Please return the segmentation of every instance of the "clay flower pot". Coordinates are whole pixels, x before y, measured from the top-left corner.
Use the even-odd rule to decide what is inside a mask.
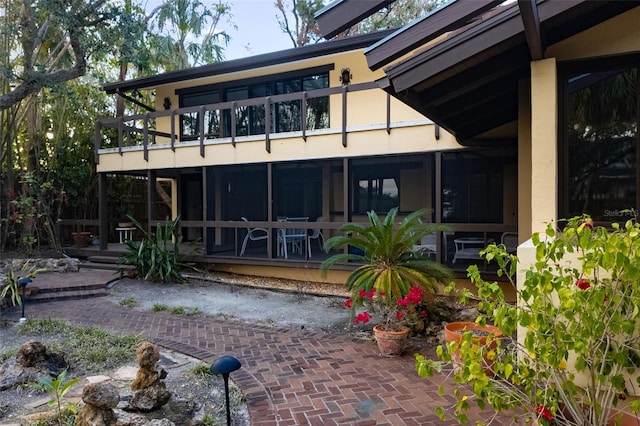
[[[484,358],[485,366],[484,371],[489,377],[494,375],[492,368],[493,360],[487,358],[486,353],[490,349],[496,347],[496,340],[503,337],[502,331],[497,327],[490,325],[481,326],[473,322],[452,322],[445,325],[444,332],[446,342],[456,342],[460,346],[464,333],[470,331],[472,334],[472,340],[480,346],[485,347],[485,354]],[[457,350],[452,356],[455,362],[460,362],[460,356]],[[487,341],[490,336],[491,340]]]
[[[384,329],[381,325],[376,325],[373,329],[377,344],[381,354],[389,357],[400,356],[405,346],[409,331],[409,327],[404,327],[399,331],[389,331]]]
[[[88,245],[91,237],[91,233],[89,232],[72,232],[72,238],[76,247],[80,248],[89,246]]]

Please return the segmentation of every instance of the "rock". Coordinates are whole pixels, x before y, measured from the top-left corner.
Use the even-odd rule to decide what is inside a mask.
[[[166,389],[164,382],[159,382],[152,386],[137,390],[132,397],[127,410],[134,411],[148,412],[159,408],[171,400],[171,392]]]
[[[86,404],[81,408],[76,417],[76,426],[116,426],[118,419],[115,413],[111,409],[107,410],[99,408],[89,404]]]
[[[22,345],[17,355],[17,360],[18,364],[24,367],[35,367],[44,363],[47,357],[47,350],[46,346],[42,343],[38,341],[30,341]]]
[[[5,390],[20,384],[25,384],[31,382],[37,382],[38,378],[42,376],[47,376],[56,377],[69,367],[63,355],[49,352],[45,345],[37,341],[31,341],[22,345],[16,357],[12,357],[0,366],[0,390]]]
[[[114,426],[117,422],[117,417],[113,409],[118,405],[120,398],[117,390],[113,384],[105,382],[87,384],[83,389],[82,399],[85,404],[78,413],[76,420],[76,426]]]
[[[115,386],[107,382],[98,382],[100,383],[88,384],[83,388],[82,399],[85,404],[89,404],[104,409],[111,409],[116,407],[120,399],[119,394]]]
[[[167,391],[165,383],[162,381],[167,375],[166,371],[162,369],[158,372],[156,369],[156,363],[160,360],[160,355],[158,347],[152,343],[144,341],[140,343],[136,350],[136,357],[140,367],[130,388],[135,392],[131,399],[127,408],[128,411],[135,411],[148,412],[156,409],[167,403],[171,398],[171,392]]]

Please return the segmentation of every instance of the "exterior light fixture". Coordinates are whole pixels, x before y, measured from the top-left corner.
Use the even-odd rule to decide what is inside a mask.
[[[238,370],[242,366],[239,360],[231,356],[223,356],[219,358],[211,365],[210,370],[212,374],[222,375],[224,380],[227,421],[227,426],[231,426],[231,417],[229,397],[229,391],[228,384],[229,374],[234,371]]]
[[[163,102],[163,106],[165,110],[169,110],[171,107],[171,101],[170,97],[165,97]]]
[[[343,68],[341,71],[340,80],[345,87],[346,85],[350,84],[352,77],[352,76],[351,72],[349,68]]]
[[[21,286],[22,290],[22,297],[21,301],[22,309],[22,313],[19,322],[22,323],[26,321],[25,312],[25,304],[26,306],[25,294],[26,286],[33,281],[28,277],[18,278],[17,283]]]

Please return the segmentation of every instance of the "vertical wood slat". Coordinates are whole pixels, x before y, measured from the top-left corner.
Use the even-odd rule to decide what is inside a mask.
[[[267,164],[267,199],[269,200],[267,208],[267,220],[272,223],[273,219],[273,163],[269,162]],[[274,231],[273,228],[268,228],[267,249],[267,258],[272,259],[273,257],[273,246],[274,242],[273,235]],[[275,242],[277,243],[277,236],[276,234]],[[276,228],[275,233],[279,232]]]
[[[307,108],[308,104],[307,95],[307,91],[304,91],[302,95],[302,100],[301,125],[302,137],[305,142],[307,141],[307,133],[306,135],[307,123],[306,119],[307,115]]]
[[[231,140],[232,146],[236,147],[235,137],[236,139],[236,118],[237,120],[236,113],[237,104],[235,101],[232,103],[231,116]]]
[[[97,166],[99,163],[99,151],[101,144],[101,130],[102,126],[100,121],[96,121],[94,124],[94,161]]]
[[[344,85],[342,89],[342,145],[347,148],[347,134],[346,130],[347,124],[347,94],[348,86]]]
[[[118,151],[121,157],[123,154],[123,149],[122,151],[123,143],[123,137],[124,117],[119,117],[118,122]]]
[[[205,156],[204,142],[205,136],[204,127],[205,115],[206,109],[204,105],[200,107],[199,115],[200,117],[199,126],[200,151],[200,155],[203,159]]]
[[[145,114],[144,118],[143,129],[143,143],[144,155],[144,159],[148,162],[149,157],[148,152],[148,138],[149,134],[148,130],[149,130],[148,126],[149,120],[149,114]]]
[[[265,100],[265,130],[264,128],[265,134],[265,148],[268,153],[271,153],[270,135],[271,121],[271,105],[270,98],[268,95]]]
[[[100,250],[108,250],[108,237],[109,233],[108,224],[108,202],[107,198],[108,186],[107,173],[98,173],[98,203],[99,235],[101,236],[99,239],[99,246]]]
[[[170,117],[171,121],[170,125],[171,135],[171,149],[174,153],[175,151],[175,142],[176,138],[175,127],[175,119],[176,113],[173,109]]]
[[[442,223],[442,173],[442,152],[435,152],[435,162],[434,166],[435,172],[435,207],[436,205],[435,214],[435,223]],[[441,262],[444,257],[442,251],[442,239],[443,233],[438,231],[436,239],[436,261]],[[445,234],[443,238],[447,238]]]

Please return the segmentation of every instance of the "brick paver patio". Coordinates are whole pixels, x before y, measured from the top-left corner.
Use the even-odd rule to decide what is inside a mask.
[[[414,369],[414,359],[411,354],[398,358],[379,357],[375,343],[355,339],[348,335],[332,335],[316,331],[283,329],[221,320],[220,318],[177,316],[162,312],[138,311],[114,303],[105,298],[49,302],[27,306],[27,317],[60,318],[79,325],[95,326],[123,334],[137,334],[168,349],[184,353],[209,363],[223,355],[233,355],[241,361],[243,367],[230,377],[246,396],[252,425],[359,425],[452,425],[457,423],[450,420],[443,422],[434,413],[435,406],[449,406],[454,403],[453,388],[442,375],[426,380],[419,378]],[[77,273],[49,273],[38,276],[50,283],[56,280],[91,281],[105,282],[113,277],[104,271],[82,270]],[[470,424],[482,419],[487,420],[493,413],[477,413],[470,414]],[[17,320],[21,315],[18,307],[2,312],[11,319]],[[493,425],[511,424],[510,420],[493,419]],[[446,389],[445,396],[438,395],[438,387],[442,383]]]

